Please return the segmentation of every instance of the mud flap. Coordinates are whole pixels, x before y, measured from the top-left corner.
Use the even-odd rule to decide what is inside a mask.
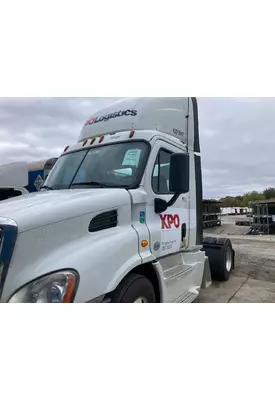
[[[212,280],[210,266],[208,257],[205,257],[205,261],[203,277],[202,282],[201,288],[204,289],[206,289],[212,285]]]

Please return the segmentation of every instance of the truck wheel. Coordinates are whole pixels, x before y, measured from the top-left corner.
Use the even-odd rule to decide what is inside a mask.
[[[156,303],[156,298],[154,288],[151,282],[145,277],[141,275],[135,274],[129,274],[124,280],[118,287],[115,291],[112,297],[112,303]]]
[[[235,253],[232,247],[231,240],[224,238],[205,238],[204,243],[205,252],[209,259],[210,269],[211,269],[211,273],[216,280],[221,281],[228,281],[231,272],[234,267],[234,263]]]
[[[221,257],[221,261],[220,268],[218,269],[216,274],[218,279],[221,281],[226,281],[229,279],[230,275],[231,272],[234,267],[233,263],[234,263],[233,251],[231,242],[227,239],[222,246]]]

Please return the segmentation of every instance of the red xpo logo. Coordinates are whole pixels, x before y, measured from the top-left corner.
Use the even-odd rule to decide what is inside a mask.
[[[162,230],[167,229],[171,229],[172,227],[179,228],[180,226],[180,218],[178,214],[173,214],[175,215],[169,214],[162,214],[160,215],[162,226]]]

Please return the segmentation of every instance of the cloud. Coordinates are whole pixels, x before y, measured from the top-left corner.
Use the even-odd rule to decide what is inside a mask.
[[[204,197],[218,197],[226,195],[235,195],[251,190],[261,190],[269,186],[275,186],[275,179],[273,169],[273,163],[275,148],[275,98],[199,98],[199,109],[204,189]],[[66,145],[76,141],[85,120],[95,111],[116,98],[0,98],[0,164],[16,161],[31,161],[58,156]]]
[[[204,189],[205,195],[216,197],[227,195],[237,195],[252,190],[261,190],[269,186],[275,186],[275,175],[273,171],[273,163],[275,148],[275,98],[200,98],[199,103],[203,171]],[[208,135],[215,130],[215,135]]]
[[[0,98],[0,164],[7,163],[13,161],[29,161],[58,156],[66,145],[76,141],[85,120],[91,113],[91,111],[101,107],[105,103],[111,101],[111,98],[107,99],[93,98],[90,99],[82,98]]]

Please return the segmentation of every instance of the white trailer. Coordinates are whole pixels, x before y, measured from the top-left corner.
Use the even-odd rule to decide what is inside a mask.
[[[28,193],[26,187],[28,183],[28,170],[27,163],[23,162],[16,162],[12,163],[0,165],[0,201],[23,195]]]
[[[100,302],[126,303],[183,302],[193,302],[199,294],[201,288],[209,286],[213,276],[220,280],[228,280],[234,264],[234,252],[230,240],[210,238],[203,241],[202,200],[202,181],[197,102],[195,98],[124,98],[95,114],[85,123],[77,143],[65,149],[50,173],[41,192],[19,198],[16,202],[7,201],[0,204],[0,223],[2,246],[0,255],[1,275],[1,302],[35,303]]]

